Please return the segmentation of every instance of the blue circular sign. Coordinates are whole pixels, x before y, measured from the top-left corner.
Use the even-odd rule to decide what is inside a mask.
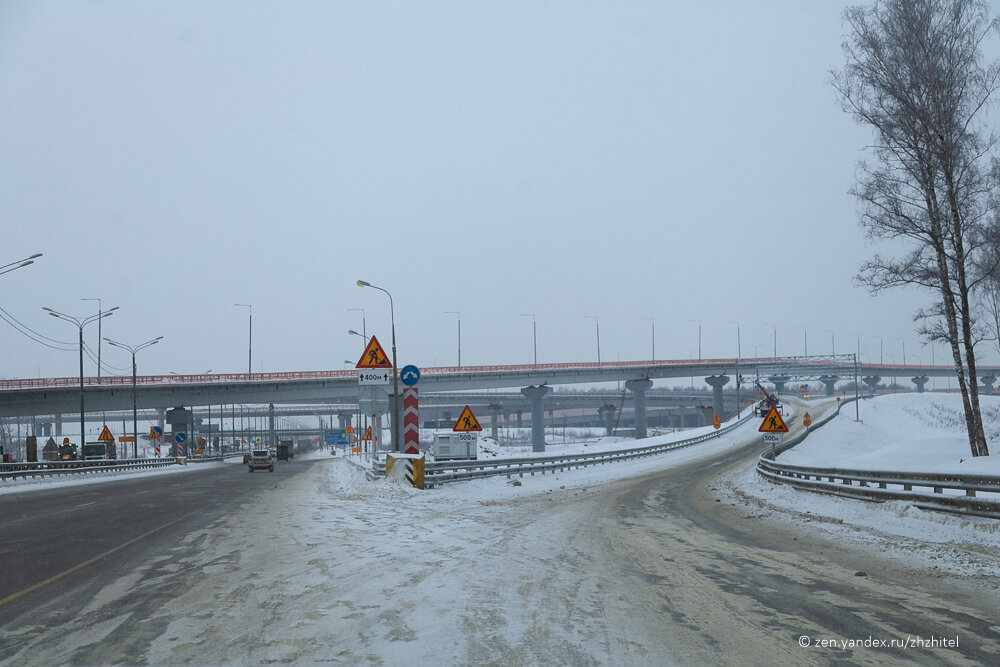
[[[415,365],[407,365],[401,369],[400,378],[404,385],[408,386],[412,386],[416,384],[420,377],[420,371]]]
[[[186,434],[183,432],[179,432],[175,434],[174,438],[177,443],[180,444],[184,443],[186,439]]]

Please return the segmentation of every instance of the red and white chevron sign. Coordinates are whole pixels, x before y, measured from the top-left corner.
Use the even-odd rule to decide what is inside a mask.
[[[419,424],[418,401],[418,390],[414,387],[408,387],[403,389],[403,439],[404,451],[412,447],[419,449]]]

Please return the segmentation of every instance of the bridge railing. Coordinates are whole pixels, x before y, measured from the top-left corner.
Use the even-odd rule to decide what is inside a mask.
[[[100,472],[138,470],[176,465],[175,459],[136,459],[118,462],[103,460],[79,461],[46,461],[27,463],[6,463],[0,464],[0,480],[34,477],[43,477],[78,474],[88,474]]]

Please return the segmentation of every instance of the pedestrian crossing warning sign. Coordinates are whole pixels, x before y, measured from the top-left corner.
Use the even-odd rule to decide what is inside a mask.
[[[482,427],[468,405],[466,405],[455,424],[452,431],[460,432],[483,431]]]
[[[358,362],[355,368],[392,368],[392,364],[388,359],[383,348],[380,344],[373,334],[364,352]]]
[[[764,433],[786,433],[790,431],[776,408],[772,406],[763,421],[758,431]]]
[[[365,432],[362,438],[363,441],[371,441],[372,439],[372,428],[369,426]]]

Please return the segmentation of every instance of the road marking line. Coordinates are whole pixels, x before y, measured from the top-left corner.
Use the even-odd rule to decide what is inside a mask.
[[[91,501],[93,502],[84,503],[76,506],[78,507],[82,507],[92,505],[97,503],[97,501]]]
[[[0,607],[21,597],[35,590],[39,589],[60,579],[97,561],[147,537],[181,520],[182,519],[176,519],[128,541],[103,553],[43,581],[35,584],[18,592],[12,594],[0,600]]]

